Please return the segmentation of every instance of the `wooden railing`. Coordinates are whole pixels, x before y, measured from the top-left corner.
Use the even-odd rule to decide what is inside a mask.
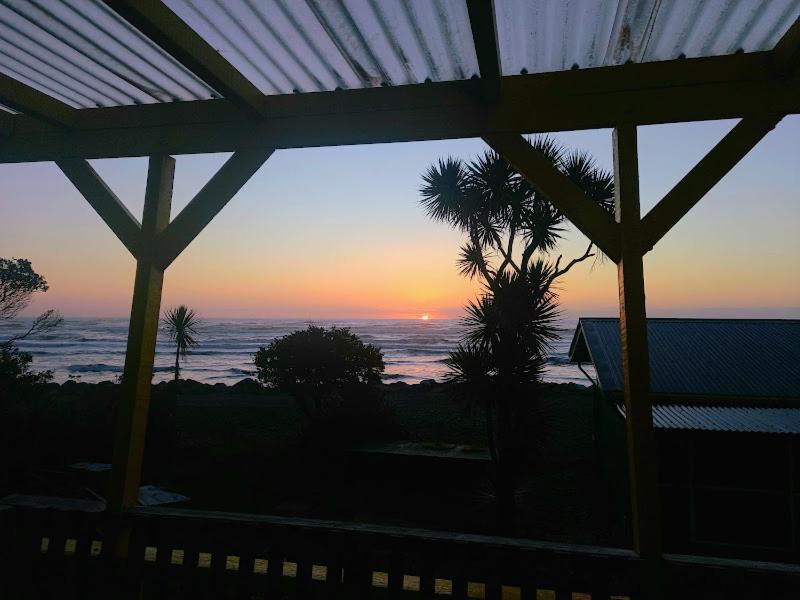
[[[629,550],[348,523],[178,509],[138,508],[117,517],[105,512],[100,503],[25,496],[8,497],[0,515],[3,544],[0,556],[9,569],[0,586],[1,598],[76,598],[109,597],[109,590],[124,590],[140,598],[371,598],[376,597],[521,599],[618,598],[645,598],[640,579],[641,561]],[[665,560],[664,577],[669,598],[796,598],[800,587],[800,566],[673,556]],[[114,540],[126,540],[127,560],[114,558]]]

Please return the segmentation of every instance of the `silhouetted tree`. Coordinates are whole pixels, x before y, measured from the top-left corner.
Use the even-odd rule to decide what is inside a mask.
[[[381,374],[385,368],[382,353],[376,346],[364,343],[347,328],[310,326],[305,330],[297,331],[274,340],[266,347],[261,346],[254,356],[258,379],[268,386],[287,391],[296,401],[301,412],[309,421],[321,418],[328,404],[339,402],[343,396],[361,393],[364,386],[373,386],[380,383]]]
[[[509,533],[513,528],[515,506],[516,476],[523,457],[526,405],[540,396],[541,378],[550,344],[555,338],[558,305],[553,283],[577,264],[596,255],[591,242],[582,254],[562,265],[563,255],[551,258],[565,229],[565,216],[497,153],[487,152],[469,163],[453,158],[442,159],[425,172],[421,189],[422,203],[430,217],[463,232],[467,238],[457,263],[461,274],[470,278],[479,277],[483,284],[483,294],[466,306],[466,338],[446,360],[456,395],[482,404],[485,411],[488,442],[495,469],[495,483],[501,527]],[[598,168],[588,153],[567,152],[549,137],[535,137],[530,144],[604,209],[613,211],[613,176]]]
[[[20,258],[0,258],[0,319],[7,320],[14,318],[25,308],[30,304],[33,294],[39,292],[46,292],[49,288],[45,278],[34,271],[29,260]],[[35,318],[27,330],[4,341],[0,341],[0,346],[8,346],[12,343],[57,327],[64,321],[61,316],[55,309],[49,309]]]
[[[165,331],[171,340],[175,343],[176,347],[174,371],[174,380],[177,381],[180,373],[180,358],[187,355],[189,348],[196,346],[199,343],[195,336],[198,334],[197,327],[202,323],[195,311],[184,305],[180,305],[167,311],[162,320]]]

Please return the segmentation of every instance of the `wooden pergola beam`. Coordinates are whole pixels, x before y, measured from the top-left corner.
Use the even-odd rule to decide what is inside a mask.
[[[85,159],[66,158],[57,161],[57,165],[78,190],[106,224],[134,257],[139,257],[142,249],[141,242],[141,227],[138,221]]]
[[[781,116],[744,118],[693,168],[654,206],[642,220],[642,237],[643,251],[648,252],[673,227],[735,166],[771,131],[782,118]]]
[[[488,105],[482,102],[482,82],[473,80],[405,86],[263,97],[259,105],[265,118],[255,123],[227,100],[215,100],[79,110],[75,130],[68,133],[18,114],[13,119],[12,133],[0,141],[0,163],[51,160],[67,156],[90,158],[238,151],[264,145],[277,148],[288,148],[478,137],[493,133],[525,133],[614,127],[619,121],[649,124],[743,117],[764,114],[791,114],[800,112],[800,78],[782,79],[775,75],[771,53],[767,52],[540,74],[501,77],[501,99]]]
[[[157,262],[162,269],[166,269],[223,208],[274,152],[270,147],[256,150],[238,152],[231,156],[219,170],[165,229],[158,239]]]
[[[518,134],[497,134],[484,136],[484,140],[538,190],[542,193],[585,235],[614,262],[618,262],[620,257],[620,247],[618,227],[609,214],[585,195],[583,191],[561,172],[544,156],[535,150],[525,138]]]
[[[3,73],[0,73],[0,102],[5,105],[35,118],[60,127],[70,127],[74,125],[76,115],[78,110],[67,104]]]
[[[163,49],[186,68],[230,100],[244,107],[254,115],[260,115],[262,92],[232,65],[212,46],[171,10],[160,0],[103,0],[107,5]]]
[[[661,527],[657,461],[650,392],[650,371],[640,215],[637,130],[635,125],[621,125],[613,130],[616,217],[620,230],[621,254],[618,264],[618,277],[624,401],[626,409],[626,432],[634,550],[652,564],[661,559]]]
[[[480,72],[481,79],[483,83],[484,101],[493,102],[498,99],[500,92],[500,83],[501,71],[495,24],[495,19],[492,0],[467,0],[467,5],[472,35]]]
[[[164,272],[155,262],[153,254],[158,236],[169,223],[175,162],[172,157],[162,155],[150,157],[141,232],[143,252],[137,263],[127,347],[117,417],[115,441],[107,507],[112,512],[125,511],[137,505],[148,416]],[[124,553],[125,549],[120,546],[119,551]],[[124,546],[124,539],[118,542]]]

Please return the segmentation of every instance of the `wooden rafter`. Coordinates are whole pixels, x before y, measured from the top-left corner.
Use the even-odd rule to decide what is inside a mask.
[[[567,177],[555,167],[548,159],[538,152],[520,134],[492,134],[484,137],[485,142],[519,171],[534,187],[540,191],[585,235],[614,262],[618,262],[620,253],[618,228],[612,217],[590,199]]]
[[[656,204],[642,220],[643,250],[648,251],[697,204],[700,200],[770,132],[782,118],[780,115],[761,118],[754,117],[743,119],[684,177]]]
[[[263,145],[286,148],[479,137],[489,133],[524,133],[613,127],[620,122],[651,124],[742,117],[763,114],[790,114],[800,112],[800,82],[797,77],[788,81],[775,76],[769,52],[528,75],[502,77],[500,101],[487,105],[480,101],[483,82],[471,80],[430,84],[263,97],[260,106],[265,117],[256,123],[227,100],[216,100],[77,110],[75,131],[65,132],[20,115],[13,116],[13,133],[0,143],[0,162],[53,160],[67,155],[88,158],[237,151]]]
[[[467,0],[467,5],[474,45],[480,71],[481,78],[484,84],[483,89],[486,101],[496,101],[500,92],[500,82],[501,72],[492,0]]]
[[[0,101],[7,106],[30,116],[61,127],[71,127],[74,123],[76,114],[78,110],[61,101],[54,98],[5,74],[0,73]]]
[[[167,268],[188,245],[208,224],[274,152],[270,147],[248,151],[240,151],[231,156],[219,170],[165,229],[158,239],[158,256],[157,261],[161,268]]]
[[[117,196],[111,190],[86,160],[70,158],[66,158],[56,161],[59,167],[97,213],[134,257],[139,257],[142,249],[140,237],[141,227],[137,220]]]
[[[171,10],[160,0],[103,0],[107,5],[162,48],[180,63],[218,91],[226,98],[246,108],[252,114],[260,114],[262,94],[259,89],[226,60],[220,53]]]

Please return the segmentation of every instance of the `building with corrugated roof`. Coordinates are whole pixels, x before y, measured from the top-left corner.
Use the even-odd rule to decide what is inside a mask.
[[[647,319],[654,426],[657,443],[665,544],[673,551],[709,551],[797,559],[800,546],[800,320],[712,319]],[[595,433],[599,465],[608,486],[609,507],[627,506],[627,486],[625,429],[619,319],[609,318],[584,318],[579,321],[570,348],[570,361],[593,365]],[[626,528],[627,510],[617,510],[618,524]]]

